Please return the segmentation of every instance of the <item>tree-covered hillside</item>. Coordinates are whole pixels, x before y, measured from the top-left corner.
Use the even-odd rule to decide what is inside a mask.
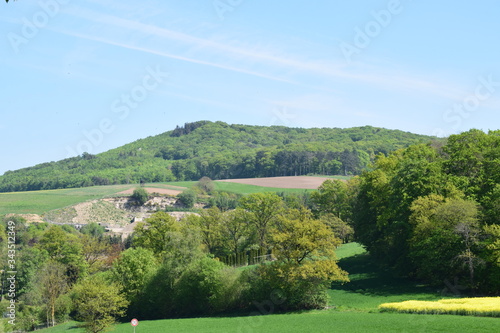
[[[178,180],[196,180],[204,176],[216,179],[274,176],[304,175],[312,173],[323,174],[359,174],[373,159],[377,153],[387,154],[392,151],[415,143],[428,142],[436,138],[399,131],[367,126],[347,129],[331,128],[290,128],[282,126],[270,126],[229,125],[223,122],[200,121],[193,123],[188,123],[169,132],[139,140],[115,149],[96,155],[85,153],[81,155],[56,162],[43,163],[35,166],[14,171],[9,171],[0,177],[0,192],[66,188],[99,185],[147,182],[160,182]]]

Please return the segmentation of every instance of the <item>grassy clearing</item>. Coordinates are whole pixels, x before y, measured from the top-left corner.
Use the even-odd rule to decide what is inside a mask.
[[[420,284],[416,281],[400,278],[393,275],[391,271],[382,270],[375,264],[372,261],[369,254],[357,243],[350,243],[344,245],[337,250],[337,255],[340,260],[338,265],[349,273],[350,282],[342,285],[334,283],[329,293],[330,297],[330,305],[334,307],[339,311],[356,311],[379,312],[378,307],[381,303],[406,301],[411,299],[418,300],[435,301],[443,298],[442,294],[436,290]]]
[[[396,303],[385,303],[380,305],[379,308],[383,311],[392,311],[404,313],[442,314],[465,315],[481,316],[496,317],[500,317],[500,297],[481,297],[477,298],[445,299],[434,302],[424,301],[408,301]]]

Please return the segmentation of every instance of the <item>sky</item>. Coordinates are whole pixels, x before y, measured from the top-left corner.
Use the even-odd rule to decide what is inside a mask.
[[[223,121],[231,124],[280,125],[295,127],[351,127],[369,125],[430,135],[445,136],[476,128],[486,131],[500,129],[500,4],[494,0],[469,1],[463,0],[370,0],[349,1],[339,0],[182,0],[94,0],[80,1],[58,0],[0,2],[0,173],[70,157],[87,152],[96,154],[136,140],[165,132],[185,123],[200,120]]]

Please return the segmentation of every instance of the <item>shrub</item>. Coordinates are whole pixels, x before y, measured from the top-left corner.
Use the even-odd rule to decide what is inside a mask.
[[[328,302],[328,296],[327,292],[328,286],[327,282],[312,281],[309,279],[294,279],[293,283],[287,282],[283,278],[280,273],[281,271],[279,263],[274,262],[270,264],[261,264],[255,271],[245,271],[245,280],[250,285],[244,296],[247,305],[271,301],[273,304],[272,309],[278,311],[284,311],[310,309],[320,309],[325,307]]]
[[[145,204],[148,199],[148,194],[146,190],[142,188],[136,188],[133,192],[132,196],[131,197],[136,203],[137,205],[141,206]]]
[[[208,194],[210,194],[214,191],[215,187],[215,186],[212,180],[208,177],[205,176],[201,178],[196,185],[199,188],[204,192]]]
[[[206,257],[200,260],[193,262],[182,274],[176,285],[176,304],[179,316],[187,316],[207,314],[213,314],[222,311],[226,306],[222,300],[228,297],[227,293],[229,289],[225,286],[222,271],[225,265],[220,262],[210,258]],[[225,279],[230,281],[233,279]]]
[[[196,200],[196,196],[195,192],[191,190],[187,190],[177,195],[178,198],[181,203],[187,208],[191,208],[193,207]]]

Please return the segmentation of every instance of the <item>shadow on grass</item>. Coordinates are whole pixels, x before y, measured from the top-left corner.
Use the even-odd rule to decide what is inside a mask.
[[[331,289],[336,290],[342,290],[370,296],[391,296],[409,294],[429,294],[429,299],[434,298],[437,293],[436,289],[422,284],[417,281],[406,278],[397,277],[392,270],[380,268],[371,257],[369,253],[364,253],[342,259],[338,262],[340,267],[349,273],[350,282],[345,284],[333,283]]]

